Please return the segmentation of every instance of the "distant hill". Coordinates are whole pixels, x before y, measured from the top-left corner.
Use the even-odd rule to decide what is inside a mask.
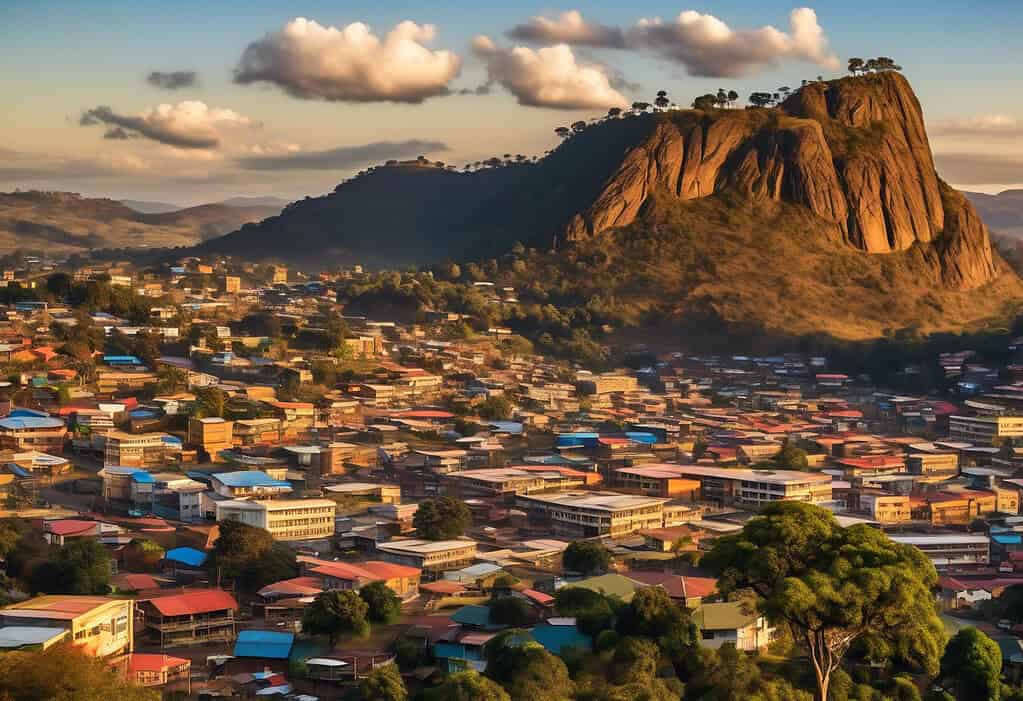
[[[200,245],[195,252],[224,253],[247,258],[278,258],[317,266],[332,261],[392,266],[494,257],[509,253],[515,241],[557,254],[527,264],[518,284],[537,288],[537,296],[627,306],[631,326],[700,329],[692,320],[783,334],[821,334],[846,339],[877,337],[896,329],[958,330],[989,322],[1023,299],[1023,285],[992,247],[986,227],[968,200],[941,181],[935,170],[920,105],[907,80],[899,73],[889,72],[807,84],[777,108],[740,110],[679,110],[604,120],[587,126],[540,161],[460,173],[427,164],[403,164],[376,168],[337,187],[333,193],[292,203],[279,215]]]
[[[1001,235],[1023,240],[1023,189],[1017,189],[1004,191],[994,195],[971,192],[963,192],[981,215],[987,225],[992,231]]]
[[[12,193],[0,193],[0,252],[9,252],[17,249],[56,252],[73,252],[102,248],[190,246],[235,229],[248,222],[258,221],[279,212],[278,207],[235,207],[219,204],[204,205],[166,212],[142,213],[118,201],[102,198],[85,198],[73,193],[60,192],[21,191]]]
[[[272,196],[255,196],[251,197],[234,197],[215,203],[235,207],[270,207],[275,208],[279,211],[289,204],[290,200]]]
[[[133,200],[119,200],[122,204],[138,212],[146,214],[165,213],[183,209],[180,205],[165,202],[155,201]]]

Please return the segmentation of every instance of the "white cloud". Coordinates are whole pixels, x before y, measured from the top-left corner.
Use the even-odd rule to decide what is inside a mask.
[[[526,47],[500,48],[490,38],[480,35],[473,40],[473,52],[485,63],[490,80],[500,84],[512,93],[522,105],[564,109],[604,108],[628,104],[626,98],[613,88],[608,70],[602,66],[579,64],[570,47],[564,44],[534,50]]]
[[[426,45],[436,36],[435,26],[407,21],[399,23],[382,39],[372,33],[369,26],[358,21],[343,27],[323,26],[312,20],[296,18],[285,25],[282,29],[248,45],[244,51],[235,70],[235,81],[244,84],[263,82],[275,84],[294,97],[334,101],[363,102],[385,101],[418,103],[429,97],[447,94],[449,84],[460,73],[460,58],[450,50],[430,50]]]
[[[174,105],[165,103],[148,109],[137,115],[119,114],[107,106],[100,106],[83,112],[79,121],[82,126],[88,126],[102,124],[107,126],[106,138],[118,139],[144,137],[179,149],[209,149],[218,147],[223,137],[223,129],[257,126],[252,120],[230,109],[209,107],[202,101],[184,101]]]
[[[931,133],[938,135],[977,137],[1012,138],[1023,137],[1023,120],[1018,119],[1004,114],[987,114],[958,119],[938,121],[931,125]]]
[[[684,65],[688,73],[694,76],[735,78],[750,74],[760,69],[777,65],[786,60],[803,61],[831,69],[839,68],[838,58],[828,48],[828,41],[813,9],[803,7],[790,12],[790,31],[786,33],[770,25],[754,29],[733,29],[715,16],[690,10],[682,12],[674,21],[664,22],[659,19],[641,19],[630,33],[630,42],[654,50],[666,58]]]
[[[542,44],[563,44],[608,48],[625,48],[626,43],[625,33],[619,28],[585,21],[578,10],[569,10],[553,19],[542,16],[533,16],[525,23],[512,28],[506,33],[512,38]]]

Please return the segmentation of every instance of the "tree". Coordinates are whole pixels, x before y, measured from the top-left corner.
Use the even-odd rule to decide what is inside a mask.
[[[611,557],[611,552],[597,541],[573,541],[565,550],[562,556],[563,567],[567,570],[584,574],[592,574],[606,571],[610,565]]]
[[[664,109],[668,107],[671,101],[668,99],[666,91],[662,90],[657,92],[656,98],[654,104],[660,109]]]
[[[214,386],[200,388],[195,391],[196,403],[196,408],[194,414],[197,417],[206,418],[225,417],[227,409],[228,395],[221,388]]]
[[[98,540],[84,539],[76,539],[58,549],[49,560],[32,573],[32,591],[54,594],[88,595],[105,594],[109,591],[110,559],[106,548]]]
[[[413,525],[416,529],[419,536],[429,540],[446,540],[456,538],[464,534],[471,521],[471,515],[467,506],[461,501],[449,496],[445,496],[421,501],[413,518]]]
[[[493,598],[489,603],[490,617],[493,622],[504,625],[509,625],[517,627],[525,626],[535,619],[531,607],[521,598],[508,595]]]
[[[854,75],[858,75],[860,73],[864,70],[864,61],[862,58],[854,57],[849,59],[848,64],[848,71]]]
[[[157,392],[163,394],[173,394],[186,388],[187,386],[187,376],[185,372],[179,368],[169,365],[162,365],[157,372]]]
[[[761,108],[769,106],[773,103],[774,99],[771,93],[763,92],[754,92],[748,97],[748,102],[755,107]]]
[[[454,674],[448,677],[445,682],[430,694],[430,698],[439,701],[511,701],[508,693],[498,684],[474,671],[467,671]]]
[[[363,636],[367,634],[370,628],[367,618],[369,607],[359,594],[352,590],[329,590],[321,593],[308,605],[303,613],[302,622],[303,631],[315,635],[326,635],[332,648],[341,635],[347,633]]]
[[[685,610],[674,602],[662,587],[647,587],[636,592],[632,600],[618,614],[617,631],[624,636],[643,636],[653,639],[664,653],[677,663],[686,655],[696,640],[696,630]]]
[[[799,470],[806,470],[808,467],[808,457],[806,451],[796,446],[795,442],[787,439],[779,452],[774,458],[774,462],[780,469]]]
[[[585,121],[580,120],[571,124],[571,128],[574,133],[580,133],[585,130],[587,125]]]
[[[717,106],[717,100],[716,95],[708,93],[697,97],[693,101],[692,105],[694,109],[706,111],[713,109]]]
[[[375,668],[360,682],[360,690],[363,701],[406,701],[408,694],[397,665],[389,663]]]
[[[120,701],[160,701],[160,692],[132,685],[119,675],[112,672],[105,661],[89,655],[70,643],[63,643],[44,650],[7,652],[0,657],[0,698],[15,701],[109,701],[113,699]]]
[[[734,90],[729,90],[727,96],[729,106],[733,105],[739,98],[739,94]]]
[[[567,586],[557,590],[555,594],[555,608],[561,616],[576,618],[580,631],[592,636],[596,636],[612,626],[616,610],[620,605],[620,601],[613,601],[599,592],[581,587]]]
[[[716,100],[716,106],[723,108],[727,107],[728,103],[728,94],[723,88],[719,88],[715,96]]]
[[[294,551],[285,544],[276,542],[268,531],[232,520],[226,520],[219,523],[219,535],[208,557],[208,569],[211,582],[219,582],[224,579],[233,580],[239,590],[247,592],[255,591],[267,584],[296,576],[298,569]]]
[[[363,586],[358,593],[368,606],[367,616],[370,621],[378,623],[391,624],[397,619],[401,611],[401,601],[391,588],[382,581],[376,581]]]
[[[656,675],[660,653],[656,644],[646,639],[635,637],[622,637],[615,648],[611,661],[611,680],[617,684],[646,684],[651,682]]]
[[[155,571],[165,552],[161,546],[154,541],[143,538],[135,538],[125,548],[123,552],[124,567],[135,572],[150,572]]]
[[[498,395],[489,397],[479,404],[476,409],[479,416],[485,419],[492,420],[507,420],[511,418],[513,409],[513,405],[507,397]]]
[[[957,699],[964,701],[998,701],[1001,696],[1001,683],[1002,655],[998,644],[985,634],[973,627],[967,627],[958,631],[947,644],[940,665],[942,679],[951,683]]]
[[[650,103],[638,101],[631,104],[631,108],[637,111],[644,112],[649,109]]]
[[[718,571],[718,591],[726,596],[748,588],[755,594],[757,608],[774,623],[787,626],[794,639],[805,647],[816,676],[819,700],[827,700],[830,677],[854,642],[861,644],[872,658],[893,657],[931,673],[937,672],[939,652],[944,635],[930,592],[938,580],[933,565],[918,549],[891,541],[885,534],[866,526],[840,527],[830,512],[807,503],[786,502],[767,505],[758,518],[751,519],[739,534],[719,539],[702,564]]]
[[[575,688],[564,662],[534,642],[522,641],[521,631],[512,630],[503,632],[487,643],[486,650],[488,664],[486,674],[506,689],[512,701],[567,701],[573,697]]]
[[[610,118],[617,118],[622,114],[622,109],[618,107],[613,107],[608,110],[607,116]]]

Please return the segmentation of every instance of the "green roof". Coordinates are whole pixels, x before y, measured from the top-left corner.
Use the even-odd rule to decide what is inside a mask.
[[[571,583],[565,586],[584,588],[608,595],[616,596],[625,601],[630,600],[637,589],[647,586],[619,574],[612,573],[593,577]]]
[[[700,605],[694,612],[693,619],[699,629],[704,630],[734,630],[743,628],[754,623],[760,615],[755,612],[751,613],[745,613],[740,602],[725,602],[723,603],[709,603]]]

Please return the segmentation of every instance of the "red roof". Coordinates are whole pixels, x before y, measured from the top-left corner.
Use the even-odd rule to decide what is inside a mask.
[[[321,580],[315,577],[305,576],[280,581],[267,585],[260,589],[257,593],[263,596],[296,595],[304,595],[317,594],[323,591],[321,584]]]
[[[112,577],[112,582],[120,589],[126,591],[140,591],[150,589],[155,589],[159,587],[158,582],[150,575],[142,573],[126,573]]]
[[[409,418],[428,419],[432,418],[441,419],[445,419],[454,418],[454,414],[450,412],[438,410],[410,410],[396,413],[394,416],[402,418]]]
[[[98,532],[98,522],[69,519],[62,519],[64,520],[45,522],[45,530],[56,535],[65,536],[83,535],[94,529]]]
[[[128,667],[129,672],[160,672],[173,667],[191,664],[190,660],[158,653],[134,653],[129,656]]]
[[[531,589],[523,589],[520,593],[532,601],[540,605],[549,605],[554,603],[554,597],[542,592]]]
[[[226,592],[216,589],[197,590],[175,595],[151,599],[150,603],[159,611],[162,616],[177,616],[204,613],[229,609],[238,610],[238,605],[234,598]]]

